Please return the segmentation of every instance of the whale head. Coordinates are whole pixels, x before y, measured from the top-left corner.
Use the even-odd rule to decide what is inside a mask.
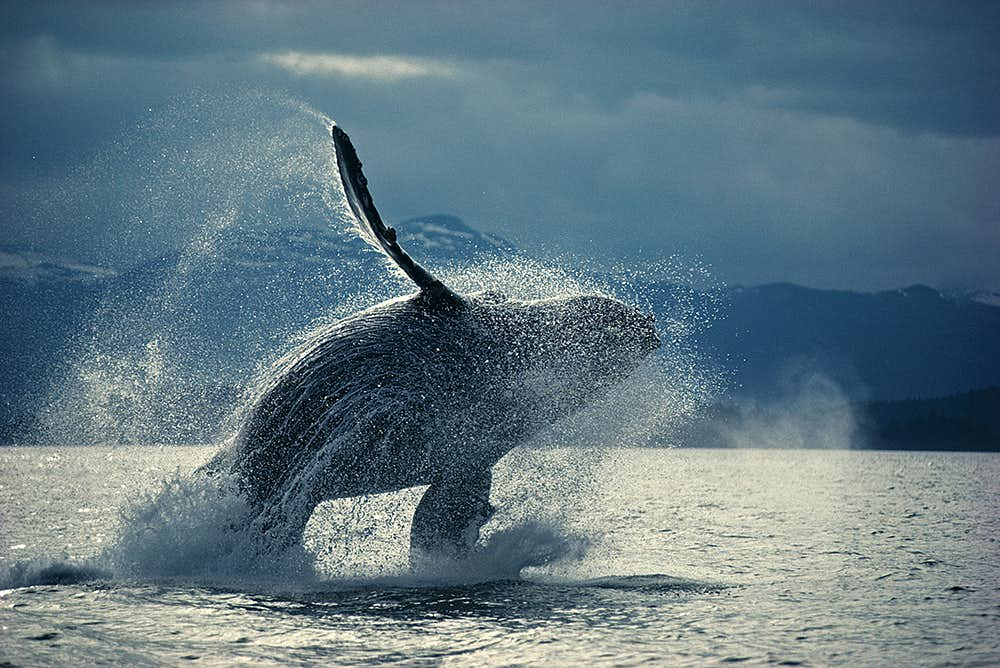
[[[504,336],[508,342],[514,368],[510,369],[526,393],[549,405],[551,414],[564,414],[577,409],[602,392],[625,380],[661,343],[653,317],[616,299],[593,295],[574,295],[531,301],[508,301],[502,307]]]
[[[658,348],[661,344],[653,316],[615,299],[593,295],[583,295],[544,300],[531,305],[538,310],[543,328],[540,334],[549,353],[576,362],[580,372],[590,376],[590,381],[600,385],[604,379],[612,382],[622,379],[633,371],[643,359]]]

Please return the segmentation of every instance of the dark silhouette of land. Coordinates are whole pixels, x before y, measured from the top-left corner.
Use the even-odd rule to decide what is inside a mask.
[[[861,404],[858,413],[862,439],[859,447],[878,449],[994,451],[1000,451],[1000,386],[966,392],[937,399],[917,399],[898,401],[878,401]]]

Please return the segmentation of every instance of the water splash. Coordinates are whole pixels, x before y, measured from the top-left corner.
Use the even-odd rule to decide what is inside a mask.
[[[107,230],[107,259],[136,255],[154,260],[133,269],[124,290],[108,296],[80,341],[77,361],[54,390],[43,420],[45,442],[105,443],[216,440],[243,417],[240,408],[273,361],[309,336],[310,330],[412,288],[377,268],[378,259],[363,252],[353,236],[331,236],[349,228],[326,132],[330,119],[299,103],[256,93],[223,103],[206,97],[180,104],[129,135],[91,166],[77,191],[99,190],[98,181],[115,182],[121,204],[118,218],[94,229]],[[670,286],[670,318],[659,324],[666,346],[627,382],[573,417],[559,422],[509,454],[496,466],[494,503],[499,509],[468,561],[413,570],[406,559],[408,521],[422,489],[324,504],[312,517],[303,542],[278,555],[253,549],[256,536],[246,532],[247,506],[226,481],[201,475],[168,480],[156,494],[139,499],[123,511],[117,542],[82,574],[112,573],[114,577],[281,580],[396,577],[418,579],[515,577],[522,570],[580,558],[593,537],[566,521],[574,509],[594,501],[601,470],[616,448],[662,442],[670,427],[696,412],[716,391],[720,376],[704,366],[693,339],[716,315],[693,295],[712,279],[706,268],[676,258],[607,270],[580,258],[542,259],[508,254],[434,268],[443,280],[460,292],[491,290],[522,300],[597,293],[661,312],[665,295],[650,293],[648,285]],[[278,229],[291,233],[294,241],[312,249],[263,279],[243,286]],[[371,279],[357,285],[358,265],[342,267],[344,253],[322,256],[318,251],[330,243],[354,245],[359,263],[369,262]],[[562,504],[542,503],[538,489],[558,490]],[[301,281],[301,289],[276,304],[269,298],[285,294],[288,282]],[[274,319],[268,314],[284,309],[286,318]]]
[[[345,271],[328,258],[286,276],[279,260],[271,270],[254,272],[253,262],[292,230],[299,235],[347,228],[325,132],[330,120],[298,102],[253,91],[226,100],[198,95],[182,101],[130,132],[58,188],[43,214],[53,219],[81,218],[91,240],[80,248],[102,262],[125,267],[76,343],[75,361],[53,387],[42,415],[38,443],[188,442],[212,438],[245,381],[289,334],[288,328],[303,328],[343,287]],[[292,290],[276,282],[291,279]]]

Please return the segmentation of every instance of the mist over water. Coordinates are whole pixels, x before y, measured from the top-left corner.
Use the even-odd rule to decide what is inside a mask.
[[[826,375],[805,365],[797,365],[787,369],[784,395],[767,402],[745,401],[738,405],[736,418],[721,427],[723,442],[732,447],[752,447],[756,445],[779,448],[808,448],[841,449],[854,447],[859,437],[859,423],[854,407],[839,385]]]

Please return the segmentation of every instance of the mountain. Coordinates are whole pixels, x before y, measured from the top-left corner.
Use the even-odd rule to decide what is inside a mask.
[[[731,374],[736,394],[773,397],[789,392],[789,376],[808,371],[827,375],[852,399],[895,399],[940,397],[975,388],[1000,384],[1000,308],[965,298],[950,298],[927,286],[915,285],[903,289],[872,293],[811,289],[787,283],[728,290],[721,298],[723,316],[702,334],[699,341]]]
[[[957,295],[959,298],[963,297],[983,304],[1000,307],[1000,290],[996,289],[983,289]]]
[[[15,246],[0,251],[0,281],[19,282],[30,284],[47,284],[52,285],[61,283],[87,285],[97,283],[117,275],[114,270],[99,266],[76,262],[70,259],[35,252],[29,249]]]
[[[89,265],[16,247],[0,248],[0,439],[9,442],[33,431],[78,440],[189,441],[210,437],[239,398],[240,387],[299,333],[312,324],[409,289],[406,280],[385,269],[385,259],[350,232],[318,226],[299,229],[233,226],[207,234],[184,251],[152,259],[126,269]],[[925,286],[873,293],[814,289],[788,284],[697,291],[674,283],[652,281],[634,286],[634,292],[653,308],[662,327],[696,345],[705,363],[725,370],[731,399],[776,402],[801,393],[803,378],[822,377],[849,401],[932,398],[1000,384],[1000,309],[978,296],[947,296]],[[401,244],[430,268],[472,262],[485,256],[509,256],[517,252],[507,240],[471,229],[457,217],[436,214],[397,224]]]
[[[498,236],[474,230],[457,217],[443,214],[438,214],[410,219],[398,225],[400,243],[404,248],[412,249],[414,255],[429,264],[447,264],[459,260],[468,260],[480,256],[500,253],[505,254],[515,251],[513,244]]]
[[[681,443],[689,447],[785,448],[917,450],[999,452],[1000,448],[1000,387],[987,387],[938,398],[889,401],[849,401],[841,394],[816,388],[778,402],[756,401],[723,401],[705,408],[697,416],[670,432],[659,435],[665,444]]]

